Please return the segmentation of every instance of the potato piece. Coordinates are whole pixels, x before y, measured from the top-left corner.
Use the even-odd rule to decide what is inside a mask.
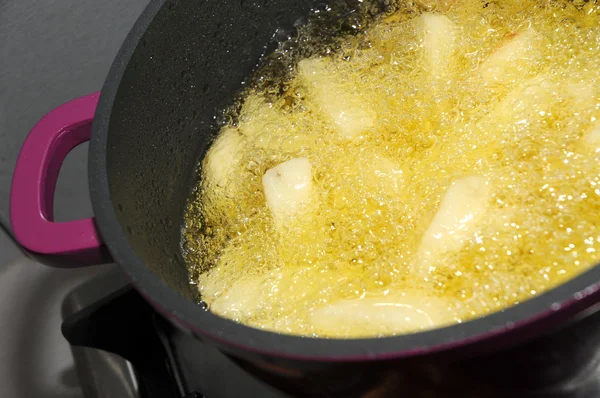
[[[262,149],[267,153],[277,152],[281,154],[288,154],[292,157],[314,144],[315,132],[314,119],[305,117],[301,113],[282,109],[279,104],[269,102],[261,94],[252,93],[245,99],[239,119],[239,130],[242,135],[252,147]]]
[[[582,83],[575,80],[562,80],[549,73],[543,73],[536,76],[526,79],[517,87],[508,92],[492,109],[488,115],[480,121],[496,126],[500,123],[518,123],[523,124],[539,118],[545,114],[552,113],[554,108],[563,100],[568,99],[570,108],[575,112],[594,102],[595,90],[587,84]]]
[[[377,154],[372,154],[360,167],[362,184],[375,196],[392,197],[397,197],[403,185],[403,172],[399,165],[390,158]]]
[[[567,83],[567,92],[571,99],[570,107],[576,115],[587,107],[593,106],[596,102],[596,91],[594,86],[581,79],[577,79],[574,81]],[[595,152],[600,152],[600,122],[597,120],[585,134],[579,144],[582,148],[584,152],[590,151]]]
[[[250,259],[250,249],[256,250],[257,244],[234,238],[225,244],[216,265],[200,275],[198,284],[202,299],[209,305],[210,310],[222,316],[231,317],[237,320],[247,316],[253,315],[264,306],[268,304],[268,295],[280,275],[279,259],[275,256],[270,256],[265,252],[263,264],[258,264]],[[268,271],[263,268],[267,264],[275,269]],[[249,262],[253,264],[252,268],[248,266]],[[258,245],[264,244],[261,241]],[[264,251],[258,248],[259,252]]]
[[[577,107],[588,106],[594,102],[595,96],[595,89],[588,82],[584,81],[572,81],[567,83],[567,92],[571,98],[573,105]]]
[[[443,253],[460,249],[465,242],[475,231],[479,222],[485,214],[491,197],[491,192],[485,178],[477,176],[471,176],[456,181],[447,191],[442,200],[439,209],[421,239],[417,266],[425,275],[435,269],[436,258]]]
[[[213,185],[215,189],[224,188],[231,179],[233,173],[240,160],[239,154],[245,143],[244,139],[235,128],[226,128],[220,134],[212,145],[207,154],[204,167],[204,176],[206,183]]]
[[[268,290],[262,287],[266,279],[265,277],[255,276],[251,277],[245,276],[236,281],[221,295],[216,297],[210,305],[210,309],[217,314],[229,318],[236,320],[252,314],[260,308],[263,301],[263,293]]]
[[[600,123],[596,123],[584,137],[584,143],[588,146],[593,150],[596,151],[600,151]]]
[[[452,56],[456,48],[456,26],[447,16],[443,15],[426,12],[417,18],[416,25],[417,35],[423,43],[424,56],[427,68],[434,78],[444,77],[450,69],[453,63]]]
[[[516,88],[508,93],[502,100],[498,102],[490,112],[482,119],[480,124],[485,128],[485,123],[495,126],[499,124],[520,122],[521,123],[529,121],[533,116],[538,117],[541,111],[549,112],[549,107],[553,106],[556,101],[558,86],[555,80],[550,75],[542,74],[526,80]]]
[[[374,126],[376,119],[376,113],[352,90],[344,86],[343,77],[332,71],[331,60],[319,58],[301,60],[298,65],[299,75],[304,82],[321,111],[336,127],[342,137],[349,139],[356,138]]]
[[[244,103],[242,115],[240,118],[240,131],[242,135],[249,138],[254,145],[262,148],[266,146],[261,144],[260,137],[265,134],[269,134],[273,133],[274,128],[283,122],[287,122],[286,116],[275,110],[272,104],[266,102],[263,98],[254,94],[248,96]]]
[[[477,128],[483,132],[495,131],[504,134],[508,137],[514,138],[518,134],[529,135],[532,128],[546,122],[548,115],[570,112],[575,119],[587,107],[595,103],[596,93],[594,88],[587,84],[582,83],[579,79],[567,79],[561,78],[562,74],[558,75],[548,72],[526,79],[507,93],[500,101],[495,104],[488,114],[484,115],[477,123]],[[491,145],[501,146],[502,137],[482,134],[480,146]],[[581,141],[582,151],[587,151],[586,147],[588,137]]]
[[[250,141],[253,146],[264,149],[274,146],[272,141],[281,140],[282,136],[289,135],[293,130],[290,120],[290,116],[275,108],[274,105],[266,101],[262,96],[255,94],[251,94],[245,99],[240,118],[240,133]]]
[[[313,311],[310,319],[317,333],[325,335],[332,335],[350,337],[397,334],[418,331],[440,326],[442,324],[451,322],[448,315],[448,304],[442,300],[414,292],[406,292],[402,294],[397,294],[393,296],[369,297],[360,299],[337,302]]]
[[[499,48],[492,52],[485,61],[483,61],[479,68],[481,78],[485,81],[504,84],[516,79],[525,77],[528,72],[535,67],[535,61],[540,58],[541,54],[540,50],[541,38],[537,32],[532,28],[528,28],[504,40]]]
[[[267,205],[272,214],[277,226],[282,227],[288,222],[294,219],[306,204],[310,202],[313,188],[312,169],[310,161],[305,158],[297,158],[288,161],[268,170],[263,177],[262,182]]]

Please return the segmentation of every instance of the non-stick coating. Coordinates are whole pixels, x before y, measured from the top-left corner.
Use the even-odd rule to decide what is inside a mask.
[[[110,189],[118,219],[132,246],[149,267],[173,288],[191,298],[196,294],[188,282],[180,248],[180,231],[185,202],[190,193],[194,169],[199,157],[216,131],[214,117],[231,104],[234,96],[242,88],[241,83],[253,70],[277,26],[294,23],[290,14],[308,14],[308,2],[287,2],[286,12],[265,13],[266,2],[257,3],[238,1],[197,1],[183,0],[167,2],[141,40],[132,57],[117,94],[118,106],[113,109],[108,144],[107,159]]]
[[[538,333],[551,322],[568,318],[580,309],[596,301],[600,271],[598,266],[567,284],[509,310],[467,323],[424,333],[382,339],[332,340],[293,337],[252,329],[206,312],[196,305],[196,290],[189,285],[186,270],[180,251],[180,230],[185,203],[192,185],[195,167],[215,131],[214,117],[230,104],[257,63],[278,28],[291,27],[297,19],[306,16],[317,1],[279,0],[257,2],[240,0],[201,1],[197,0],[153,0],[131,32],[116,59],[105,83],[95,119],[90,152],[90,188],[94,210],[101,233],[116,261],[128,272],[137,288],[152,302],[181,326],[215,342],[227,349],[246,356],[253,352],[274,357],[316,359],[321,361],[364,360],[410,356],[443,349],[461,347],[468,342],[485,342],[488,347],[492,337],[501,335],[509,340]]]

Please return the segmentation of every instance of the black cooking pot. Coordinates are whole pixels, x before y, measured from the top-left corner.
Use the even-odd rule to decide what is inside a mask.
[[[196,178],[197,165],[217,131],[215,116],[231,105],[279,30],[287,31],[319,6],[318,1],[276,0],[247,1],[243,0],[153,0],[136,23],[115,59],[101,92],[72,101],[52,111],[33,128],[22,149],[16,166],[11,193],[11,221],[17,240],[29,251],[50,265],[81,266],[109,262],[111,257],[129,276],[132,283],[145,298],[181,330],[196,338],[211,342],[262,375],[277,376],[284,389],[289,382],[308,385],[317,375],[326,375],[332,384],[351,386],[353,395],[371,389],[378,383],[364,369],[378,369],[378,375],[387,374],[399,364],[434,356],[448,361],[492,351],[529,339],[571,319],[599,300],[600,267],[596,267],[557,288],[509,309],[475,320],[431,331],[393,337],[345,340],[295,337],[251,328],[207,312],[199,305],[195,287],[190,285],[180,246],[181,228],[186,202]],[[89,139],[89,182],[95,218],[55,224],[52,214],[54,188],[61,163],[71,148]],[[358,378],[366,388],[348,382]]]

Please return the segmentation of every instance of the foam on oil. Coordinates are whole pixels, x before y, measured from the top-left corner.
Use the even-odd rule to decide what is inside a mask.
[[[355,337],[399,334],[479,317],[535,296],[581,273],[600,260],[600,129],[600,27],[600,7],[591,2],[505,0],[493,2],[468,1],[424,2],[380,18],[358,34],[345,36],[331,52],[295,63],[281,86],[257,85],[246,94],[236,121],[222,128],[223,159],[213,150],[204,161],[203,170],[218,170],[220,179],[204,175],[186,214],[183,244],[193,280],[211,311],[251,326],[291,334],[328,337]],[[265,201],[262,178],[267,170],[295,158],[307,158],[312,166],[313,189],[310,202],[300,215],[277,227]],[[469,213],[469,229],[437,252],[424,244],[450,189],[470,177],[485,181],[485,195],[476,217]],[[360,300],[371,305],[413,305],[427,302],[428,322],[388,322],[384,318],[398,316],[393,311],[361,316]],[[431,15],[447,17],[453,37],[449,51],[431,50],[427,32],[440,26],[436,20],[424,31],[422,25]],[[314,314],[324,311],[334,324],[317,323]]]

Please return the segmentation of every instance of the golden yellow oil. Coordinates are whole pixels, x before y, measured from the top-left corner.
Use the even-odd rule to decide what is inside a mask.
[[[358,337],[412,332],[412,328],[363,325],[325,329],[314,325],[310,314],[328,304],[417,292],[442,304],[444,316],[430,328],[483,316],[539,294],[581,273],[600,260],[600,144],[597,139],[600,113],[600,7],[593,2],[505,0],[491,1],[422,2],[417,8],[386,16],[362,32],[344,38],[337,49],[315,61],[325,82],[310,86],[296,64],[282,91],[261,85],[245,94],[237,122],[223,128],[222,133],[235,137],[236,149],[221,161],[228,163],[227,181],[216,188],[204,178],[192,197],[183,234],[185,256],[204,302],[216,313],[251,326],[291,334],[327,337]],[[435,258],[435,266],[427,273],[419,272],[419,246],[448,189],[458,180],[473,176],[485,179],[491,193],[482,217],[459,249],[447,251]],[[267,170],[287,160],[303,157],[311,160],[314,186],[308,210],[283,227],[277,227],[265,203],[262,178]],[[447,17],[453,24],[454,43],[443,62],[427,62],[425,44],[419,33],[419,14],[424,12]],[[366,114],[372,121],[357,135],[344,136],[315,99],[320,94]],[[526,50],[499,70],[486,71],[487,60],[521,32],[536,32]],[[336,91],[322,92],[331,81]]]

